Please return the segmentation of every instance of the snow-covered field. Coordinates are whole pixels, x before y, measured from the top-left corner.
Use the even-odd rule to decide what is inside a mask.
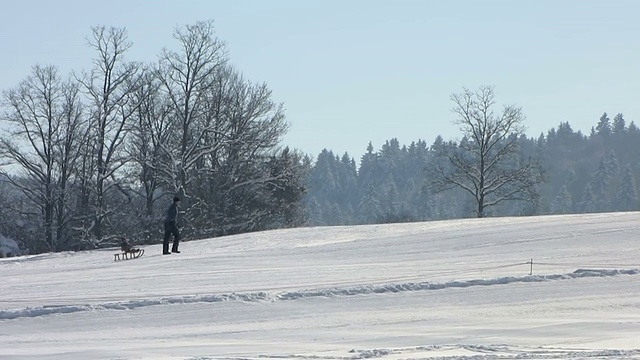
[[[141,259],[113,262],[114,249],[77,253],[45,254],[0,260],[0,359],[193,359],[514,359],[640,359],[640,213],[478,219],[420,223],[343,227],[322,227],[265,232],[182,243],[181,254],[161,256],[161,245],[147,246]]]

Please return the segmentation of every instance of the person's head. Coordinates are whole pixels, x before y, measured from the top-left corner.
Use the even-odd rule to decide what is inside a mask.
[[[177,196],[176,196],[173,198],[173,202],[176,203],[180,202],[180,198]]]

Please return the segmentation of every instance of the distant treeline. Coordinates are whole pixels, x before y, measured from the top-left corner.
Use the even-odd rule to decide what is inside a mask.
[[[439,135],[432,145],[420,139],[404,146],[393,137],[375,151],[371,142],[357,164],[349,154],[337,155],[326,149],[317,157],[308,177],[308,192],[304,199],[308,225],[337,225],[419,221],[475,217],[473,199],[459,188],[437,193],[432,193],[429,181],[430,162],[436,159],[434,149],[446,141]],[[539,185],[538,197],[529,201],[506,202],[490,209],[486,216],[514,216],[639,210],[636,188],[636,180],[640,174],[640,131],[633,121],[627,125],[622,113],[612,119],[605,113],[587,135],[573,129],[567,121],[536,138],[520,137],[519,143],[520,156],[538,159],[542,166],[545,182]]]

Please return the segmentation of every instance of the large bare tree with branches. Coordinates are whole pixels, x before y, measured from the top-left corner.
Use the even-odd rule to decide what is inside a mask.
[[[94,55],[92,68],[66,82],[61,81],[55,68],[36,67],[33,75],[17,88],[5,93],[5,104],[9,110],[4,118],[10,123],[0,141],[0,166],[10,161],[15,167],[4,172],[5,185],[22,190],[15,193],[29,201],[16,202],[14,212],[31,219],[29,229],[40,234],[41,244],[35,251],[76,250],[110,245],[114,236],[126,234],[153,240],[157,217],[162,215],[153,204],[168,193],[185,197],[188,216],[184,216],[187,228],[201,234],[233,233],[299,223],[301,209],[295,206],[304,190],[300,155],[279,148],[279,144],[288,128],[282,104],[274,102],[267,84],[250,82],[229,64],[224,43],[215,36],[212,20],[175,29],[176,50],[162,50],[158,63],[144,67],[139,63],[124,61],[131,45],[123,28],[95,27],[87,40]],[[141,215],[142,224],[132,215],[131,210]],[[118,230],[111,227],[111,221],[120,221]]]
[[[458,116],[454,123],[460,126],[464,138],[459,143],[443,144],[434,149],[439,157],[431,171],[432,181],[431,186],[435,193],[455,188],[461,189],[472,195],[476,205],[476,215],[483,218],[486,214],[486,209],[505,201],[533,201],[536,197],[536,186],[544,180],[539,163],[534,159],[521,157],[518,150],[519,138],[524,135],[524,117],[521,107],[506,105],[497,113],[493,86],[484,86],[474,92],[467,89],[450,97],[454,104],[453,112]]]
[[[253,229],[252,219],[266,216],[268,209],[256,210],[265,204],[267,183],[276,180],[270,175],[266,164],[288,127],[281,104],[275,103],[271,98],[271,92],[265,84],[254,84],[249,82],[237,71],[228,65],[225,44],[215,36],[213,21],[203,21],[175,30],[174,37],[180,45],[179,51],[164,50],[160,56],[157,74],[164,94],[169,101],[170,113],[167,119],[171,122],[170,137],[161,145],[165,155],[165,165],[157,169],[168,191],[178,194],[188,199],[187,221],[191,218],[200,233],[215,233],[214,227],[226,229],[220,231],[225,232],[232,228]]]
[[[142,223],[141,232],[146,232],[147,237],[153,237],[153,230],[157,230],[155,202],[162,196],[162,189],[168,185],[164,178],[162,169],[166,169],[169,161],[169,151],[171,139],[175,136],[175,127],[172,121],[172,104],[167,96],[161,89],[162,85],[155,71],[149,70],[143,76],[142,84],[134,94],[135,101],[138,105],[133,117],[135,121],[126,147],[128,155],[131,160],[126,171],[131,191],[144,200],[144,205],[140,212]],[[139,233],[139,237],[146,235]]]
[[[83,114],[77,82],[69,80],[63,82],[55,66],[35,66],[31,75],[14,89],[4,92],[4,101],[8,110],[3,118],[9,125],[0,139],[0,154],[12,163],[17,172],[12,174],[2,170],[3,178],[17,187],[37,210],[35,214],[28,214],[40,219],[39,223],[43,231],[42,243],[32,245],[37,249],[43,247],[50,251],[68,250],[71,245],[69,241],[69,226],[73,213],[70,206],[71,196],[71,182],[76,163],[80,155],[79,150],[86,139],[87,128]]]
[[[90,211],[92,219],[86,231],[93,236],[92,245],[97,245],[102,241],[104,234],[103,225],[113,209],[106,207],[105,196],[109,190],[118,186],[116,174],[128,161],[123,145],[132,126],[133,116],[137,108],[135,92],[141,83],[141,67],[139,63],[125,61],[124,56],[131,46],[124,28],[107,28],[102,26],[92,28],[92,37],[88,39],[89,46],[95,51],[94,68],[80,80],[89,99],[91,126],[91,141],[88,145],[86,162],[92,201]]]
[[[209,224],[221,227],[224,233],[259,229],[261,222],[279,210],[269,205],[276,193],[274,189],[280,186],[291,167],[273,172],[267,164],[275,153],[279,142],[288,129],[282,105],[273,101],[271,90],[263,83],[254,84],[249,82],[239,73],[231,68],[227,68],[220,76],[221,82],[217,85],[220,89],[220,96],[213,96],[221,106],[210,113],[216,114],[218,127],[223,135],[214,140],[220,147],[203,158],[208,165],[210,176],[204,178],[210,191],[198,193],[198,200],[201,205],[210,209],[208,218],[216,219]],[[212,198],[209,193],[214,193],[218,198]],[[198,167],[199,171],[205,167]],[[294,167],[293,160],[290,165]]]
[[[165,152],[171,159],[170,166],[157,169],[162,172],[165,180],[172,185],[171,191],[185,197],[185,188],[190,180],[187,174],[202,157],[214,151],[221,146],[220,142],[210,141],[216,138],[213,134],[217,132],[215,120],[208,111],[211,105],[209,95],[213,90],[219,71],[228,60],[224,43],[215,36],[213,21],[200,21],[195,24],[176,29],[173,36],[179,43],[180,51],[163,50],[160,56],[157,74],[164,92],[169,100],[171,108],[173,140],[175,147],[169,142],[164,147]]]

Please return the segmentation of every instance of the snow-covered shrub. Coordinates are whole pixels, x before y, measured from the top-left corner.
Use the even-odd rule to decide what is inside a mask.
[[[0,234],[0,258],[16,256],[23,255],[18,245],[13,239],[7,238]]]

